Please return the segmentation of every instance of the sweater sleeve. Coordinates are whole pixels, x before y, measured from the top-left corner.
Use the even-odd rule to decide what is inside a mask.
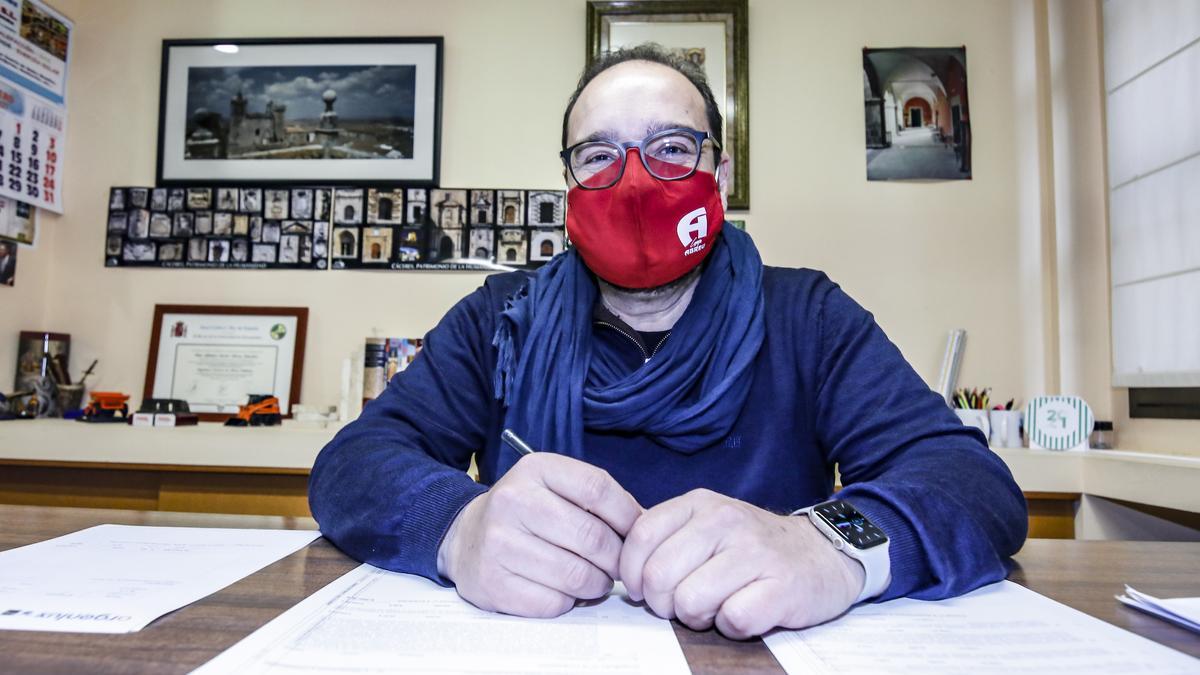
[[[989,448],[981,431],[964,426],[940,397],[923,382],[867,311],[857,304],[835,284],[826,280],[827,290],[820,305],[821,358],[816,405],[817,434],[831,461],[838,464],[844,489],[836,496],[851,503],[889,537],[892,581],[879,600],[903,596],[925,599],[949,598],[1008,576],[1008,558],[1022,546],[1028,527],[1026,502],[1006,465]]]
[[[438,573],[436,559],[439,546],[456,515],[471,500],[487,490],[466,474],[472,454],[482,448],[494,409],[489,366],[492,362],[489,327],[495,323],[486,286],[458,303],[425,338],[421,352],[408,368],[394,376],[382,395],[367,404],[359,418],[342,429],[320,452],[312,469],[309,487],[309,504],[323,534],[351,557],[389,570],[422,575],[438,583],[449,585]]]

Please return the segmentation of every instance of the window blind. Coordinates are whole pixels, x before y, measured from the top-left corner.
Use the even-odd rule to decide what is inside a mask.
[[[1200,387],[1200,0],[1104,0],[1103,13],[1111,252],[1113,385],[1129,387]]]

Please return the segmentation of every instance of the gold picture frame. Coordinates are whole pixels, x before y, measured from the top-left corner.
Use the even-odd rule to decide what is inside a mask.
[[[723,146],[732,159],[732,171],[729,177],[728,205],[730,210],[748,210],[750,206],[748,35],[748,0],[590,0],[587,4],[586,27],[587,35],[586,62],[589,67],[602,53],[645,42],[655,42],[669,49],[682,51],[704,68],[725,122]],[[709,57],[709,51],[717,52],[717,58]]]

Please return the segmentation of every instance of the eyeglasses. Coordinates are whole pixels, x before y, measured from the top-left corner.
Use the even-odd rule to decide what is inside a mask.
[[[606,189],[616,184],[623,175],[628,150],[637,149],[643,166],[655,178],[666,181],[680,180],[691,176],[697,169],[705,140],[710,141],[719,152],[721,146],[710,133],[687,128],[675,128],[654,133],[637,142],[585,141],[561,151],[560,156],[577,184],[583,189],[594,190]]]

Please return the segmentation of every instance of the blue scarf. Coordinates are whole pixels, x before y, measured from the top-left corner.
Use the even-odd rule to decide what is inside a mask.
[[[540,269],[524,289],[508,300],[492,343],[499,349],[494,382],[496,397],[506,405],[504,423],[535,449],[582,458],[584,429],[634,432],[650,436],[662,446],[688,454],[713,445],[727,436],[744,404],[751,385],[751,367],[765,336],[761,259],[749,235],[726,223],[688,306],[655,357],[629,374],[617,355],[592,350],[593,308],[599,291],[576,249],[568,250]],[[516,452],[502,446],[496,476],[502,476],[518,458]]]

